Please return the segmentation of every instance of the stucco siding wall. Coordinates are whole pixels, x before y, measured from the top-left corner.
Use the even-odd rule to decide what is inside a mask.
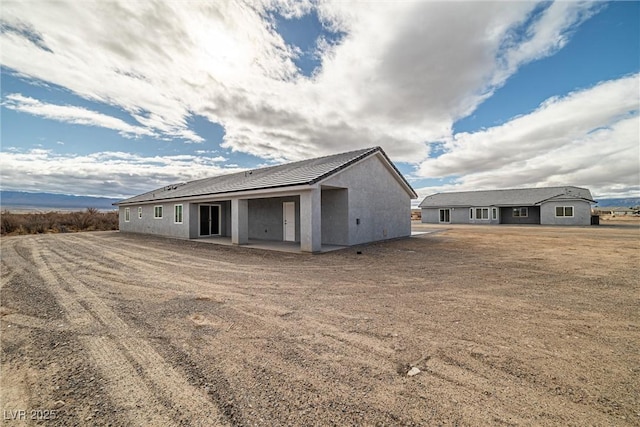
[[[321,240],[322,244],[339,245],[349,245],[349,222],[348,189],[322,189],[321,194],[321,224],[322,236]]]
[[[451,209],[450,213],[451,223],[454,224],[465,224],[470,223],[469,216],[469,208],[465,207],[456,207]],[[439,216],[439,209],[435,209]]]
[[[348,219],[349,241],[350,245],[400,237],[405,237],[411,235],[410,202],[410,196],[377,156],[372,156],[352,166],[321,183],[325,185],[348,188],[348,202],[349,208]]]
[[[183,220],[182,224],[174,224],[174,207],[175,203],[159,203],[128,206],[130,209],[130,222],[125,222],[125,207],[119,207],[119,223],[120,231],[125,232],[154,234],[171,237],[189,238],[190,234],[189,225],[189,220],[191,211],[189,203],[183,202]],[[163,218],[154,218],[154,206],[163,206]],[[138,208],[142,206],[142,218],[138,218]]]
[[[439,211],[438,209],[430,208],[421,208],[421,222],[424,223],[436,224],[439,223]]]
[[[289,197],[284,197],[257,199],[250,199],[248,202],[249,239],[270,240],[283,241],[283,202],[295,202],[296,206],[296,218],[295,237],[296,241],[300,242],[300,200],[299,196],[293,196]]]
[[[553,201],[542,204],[540,210],[541,220],[541,224],[550,225],[591,225],[591,204],[588,202],[576,200],[568,200],[566,201]],[[556,207],[560,206],[573,206],[574,213],[574,217],[556,217]]]
[[[229,237],[231,236],[231,231],[232,227],[231,222],[231,201],[224,201],[220,202],[221,206],[221,235]]]
[[[189,238],[194,239],[199,237],[199,204],[195,203],[191,203],[189,206],[189,218],[191,219],[189,222]]]

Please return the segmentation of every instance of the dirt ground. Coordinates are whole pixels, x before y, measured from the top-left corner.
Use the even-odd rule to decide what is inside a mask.
[[[610,222],[594,227],[487,226],[414,226],[434,233],[318,255],[282,253],[112,232],[20,236],[1,238],[1,407],[5,425],[111,425],[116,426],[227,425],[303,426],[560,425],[640,425],[640,225]],[[413,366],[421,371],[413,377],[406,374]]]

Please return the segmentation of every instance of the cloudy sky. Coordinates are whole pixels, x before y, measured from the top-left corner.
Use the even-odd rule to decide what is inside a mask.
[[[381,145],[422,197],[440,191],[570,185],[589,187],[596,198],[640,196],[640,2],[433,2],[339,2],[279,0],[233,1],[3,1],[0,11],[1,107],[1,189],[119,197],[134,195],[166,184],[262,166]]]

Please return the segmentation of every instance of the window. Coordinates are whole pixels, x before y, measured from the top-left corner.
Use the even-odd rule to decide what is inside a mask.
[[[574,216],[573,211],[573,206],[557,206],[556,209],[556,217],[572,217]]]
[[[488,220],[489,218],[489,209],[487,208],[476,208],[475,211],[475,215],[476,219],[481,220]]]
[[[471,208],[469,210],[469,217],[470,219],[474,219],[474,210],[475,209]]]
[[[142,207],[138,207],[138,218],[141,219],[142,217]]]
[[[492,208],[492,218],[493,220],[497,220],[498,216],[497,215],[497,208]]]
[[[513,217],[528,217],[528,209],[527,207],[523,207],[521,208],[514,208],[513,211]]]
[[[184,205],[180,204],[178,205],[174,205],[174,223],[178,224],[182,224],[183,222],[183,206]]]
[[[154,206],[154,218],[157,219],[162,219],[163,217],[163,206],[159,205],[161,206]]]
[[[444,223],[449,223],[450,221],[450,209],[440,209],[439,212],[439,222]]]
[[[124,220],[125,222],[129,222],[130,220],[130,207],[129,209],[128,207],[124,209]]]

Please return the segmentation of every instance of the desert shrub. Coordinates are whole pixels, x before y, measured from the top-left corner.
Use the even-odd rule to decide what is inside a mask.
[[[0,213],[0,230],[1,234],[7,234],[16,232],[20,230],[22,226],[23,220],[23,215],[13,214],[6,210]]]
[[[1,234],[34,234],[52,232],[61,232],[95,230],[118,230],[118,211],[104,212],[100,212],[94,208],[89,208],[85,211],[81,212],[58,212],[15,214],[5,211],[1,213]]]
[[[117,230],[119,226],[118,214],[117,210],[112,212],[107,212],[99,213],[95,216],[94,221],[94,226],[96,230]]]
[[[53,229],[58,232],[67,232],[75,230],[75,225],[74,212],[69,213],[59,213],[57,217],[56,223]]]
[[[92,225],[94,221],[94,215],[90,212],[87,211],[83,212],[75,212],[71,213],[72,219],[72,223],[76,230],[79,231],[88,230]]]
[[[35,214],[25,214],[25,220],[23,226],[27,234],[39,234],[43,233],[48,230],[47,225],[47,221],[43,213],[37,213]]]

